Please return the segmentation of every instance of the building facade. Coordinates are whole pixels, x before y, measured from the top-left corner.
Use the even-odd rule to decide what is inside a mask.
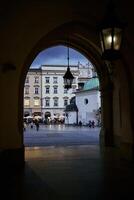
[[[77,124],[81,121],[83,125],[88,125],[90,120],[95,122],[95,125],[99,126],[101,121],[100,109],[101,107],[100,96],[99,85],[99,81],[97,77],[92,77],[85,83],[83,89],[76,91],[75,96],[75,102],[71,103],[70,104],[66,109],[66,114],[65,123],[68,124]]]
[[[78,89],[78,79],[79,73],[78,66],[70,66],[72,74],[73,74],[74,78],[72,86],[72,88],[68,90],[64,88],[64,82],[63,77],[66,71],[67,67],[68,66],[55,66],[57,65],[51,66],[50,65],[48,66],[47,65],[41,67],[42,71],[42,112],[43,116],[45,119],[49,117],[51,119],[64,117],[64,111],[65,107],[69,104],[70,99],[74,96],[75,96],[74,92]]]
[[[94,67],[89,63],[85,64],[87,65],[82,65],[79,61],[78,63],[79,70],[78,83],[78,88],[81,89],[84,87],[85,82],[86,82],[90,79],[88,78],[95,77],[97,76],[97,74]]]
[[[24,94],[24,115],[39,115],[43,117],[43,119],[47,119],[51,120],[55,119],[64,118],[65,113],[64,111],[66,106],[70,103],[70,99],[75,96],[75,92],[80,88],[82,88],[84,84],[92,75],[93,70],[93,66],[88,64],[85,66],[79,63],[76,65],[70,66],[71,71],[74,77],[72,88],[68,90],[64,88],[64,82],[63,77],[66,71],[67,67],[66,65],[43,65],[38,69],[30,69],[28,73],[25,81]]]
[[[41,86],[41,69],[30,69],[25,80],[24,91],[24,116],[41,115],[41,97],[42,93]]]
[[[100,97],[99,85],[99,81],[97,77],[94,77],[92,78],[84,84],[84,86],[83,90],[77,92],[76,95],[76,104],[79,109],[78,112],[78,122],[81,121],[83,125],[89,124],[89,121],[94,121],[96,126],[100,124],[100,118],[98,118],[99,116],[97,115],[99,110],[101,106]]]

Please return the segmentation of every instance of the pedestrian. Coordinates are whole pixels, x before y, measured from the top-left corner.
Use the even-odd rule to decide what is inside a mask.
[[[38,119],[35,123],[36,127],[37,132],[39,129],[39,122]]]
[[[23,124],[23,130],[26,131],[26,128],[27,126],[25,121]]]
[[[89,120],[89,126],[91,129],[92,124],[91,120]]]
[[[79,126],[81,127],[82,126],[82,122],[80,120],[79,122]]]
[[[95,123],[93,119],[92,124],[92,128],[94,128],[95,127]]]
[[[31,122],[31,129],[33,129],[33,122]]]

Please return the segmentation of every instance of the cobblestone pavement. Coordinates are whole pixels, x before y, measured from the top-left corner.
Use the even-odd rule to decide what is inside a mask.
[[[24,131],[24,144],[26,147],[37,146],[64,146],[79,145],[98,144],[99,140],[99,136],[100,128],[79,127],[77,127],[61,125],[40,125],[39,131],[36,130],[36,127],[33,127],[33,129],[30,128],[30,126],[26,128],[26,131]]]

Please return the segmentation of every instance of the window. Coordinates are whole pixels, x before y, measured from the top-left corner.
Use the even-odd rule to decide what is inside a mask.
[[[54,94],[57,94],[58,92],[58,87],[56,86],[54,86]]]
[[[72,89],[76,89],[76,85],[72,85]]]
[[[35,94],[39,94],[39,90],[38,89],[40,88],[36,87],[35,88]]]
[[[58,77],[53,77],[53,83],[58,83]]]
[[[45,106],[48,107],[50,106],[50,99],[45,99]]]
[[[30,99],[24,99],[24,106],[30,106]]]
[[[29,87],[25,87],[25,94],[29,94]]]
[[[58,105],[58,98],[54,98],[54,107],[57,107]]]
[[[45,77],[46,81],[46,83],[50,83],[50,77]]]
[[[35,77],[35,83],[39,83],[39,77]]]
[[[34,106],[39,106],[40,104],[40,100],[38,99],[34,99]]]
[[[68,100],[66,99],[64,99],[64,106],[67,106],[68,104]]]
[[[46,94],[49,94],[50,91],[48,86],[46,86]]]
[[[29,83],[29,77],[27,75],[25,82],[25,83]]]
[[[76,85],[72,85],[72,92],[76,92]]]
[[[73,79],[73,84],[77,83],[76,82],[76,78]]]
[[[64,89],[64,94],[67,94],[67,89]]]

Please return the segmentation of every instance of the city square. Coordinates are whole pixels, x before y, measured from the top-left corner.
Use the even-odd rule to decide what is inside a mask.
[[[35,126],[31,129],[30,125],[28,126],[24,132],[24,143],[25,147],[32,147],[49,146],[53,146],[57,147],[58,146],[64,146],[83,145],[98,145],[99,141],[99,138],[100,128],[89,128],[88,126],[84,127],[74,126],[67,126],[59,124],[60,125],[40,125],[40,127],[38,131],[37,131]]]

